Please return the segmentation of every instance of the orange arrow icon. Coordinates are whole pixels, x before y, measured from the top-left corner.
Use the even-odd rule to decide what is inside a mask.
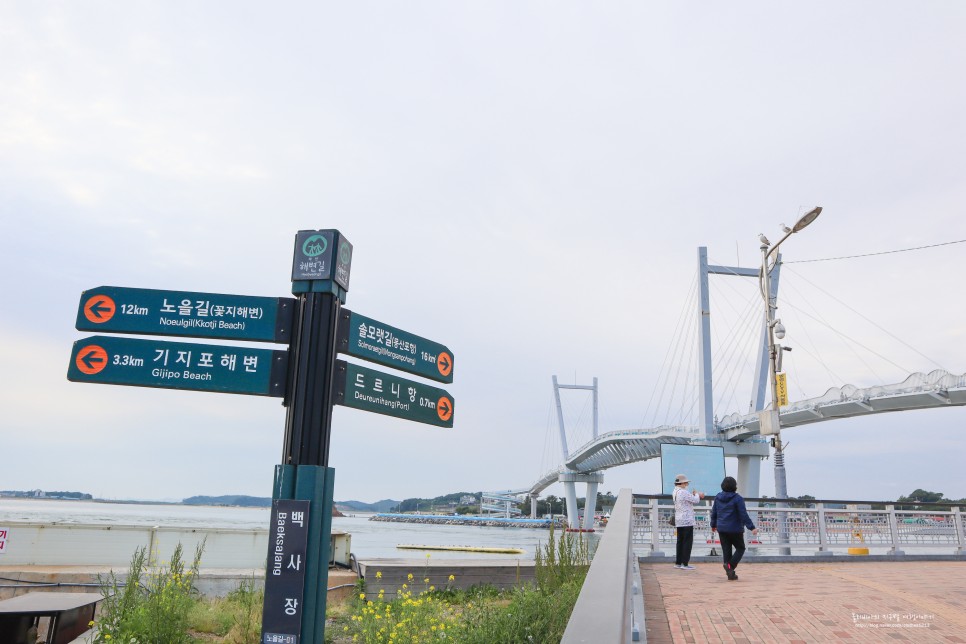
[[[78,369],[83,373],[89,375],[97,374],[107,366],[108,360],[108,356],[106,350],[99,346],[95,345],[90,345],[81,349],[78,353],[75,362]]]
[[[91,322],[97,324],[104,323],[110,320],[113,316],[116,310],[116,306],[114,301],[111,297],[104,295],[95,295],[88,299],[83,308],[85,317]]]
[[[443,377],[448,377],[452,371],[453,365],[453,358],[448,352],[440,352],[437,361],[437,366],[438,370]]]
[[[441,421],[448,421],[452,418],[454,407],[452,400],[446,396],[441,396],[437,403],[436,408],[438,416]]]

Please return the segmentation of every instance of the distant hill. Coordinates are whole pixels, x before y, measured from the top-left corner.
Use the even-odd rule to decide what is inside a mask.
[[[336,501],[334,505],[343,511],[372,512],[381,513],[390,511],[401,503],[397,500],[385,499],[372,503],[367,503],[353,500],[343,501]]]
[[[181,502],[186,505],[208,505],[231,506],[256,507],[271,507],[273,500],[269,497],[257,497],[242,495],[224,495],[222,496],[193,496],[185,499]]]

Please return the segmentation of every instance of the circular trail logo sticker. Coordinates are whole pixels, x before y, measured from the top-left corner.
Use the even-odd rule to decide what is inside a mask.
[[[78,369],[83,373],[89,375],[97,374],[107,366],[108,358],[106,350],[98,345],[90,345],[81,349],[78,353],[75,362]]]
[[[302,246],[302,251],[305,256],[310,257],[317,257],[323,254],[326,250],[328,245],[328,241],[324,235],[313,235],[306,239]]]
[[[88,299],[83,308],[83,312],[87,320],[92,323],[99,324],[107,322],[111,320],[116,310],[116,305],[114,301],[111,297],[104,295],[95,295]]]
[[[339,253],[340,262],[343,264],[348,264],[350,260],[351,256],[351,252],[349,244],[343,243],[340,248]]]

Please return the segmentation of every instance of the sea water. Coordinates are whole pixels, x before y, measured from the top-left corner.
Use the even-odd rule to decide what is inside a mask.
[[[375,558],[421,558],[429,554],[433,558],[511,558],[532,559],[539,546],[547,543],[550,534],[548,529],[422,524],[370,521],[371,514],[357,513],[346,517],[333,517],[332,530],[351,533],[351,552],[360,560]],[[268,528],[270,513],[268,508],[181,505],[175,504],[126,503],[45,499],[26,499],[3,497],[0,501],[0,528],[10,523],[72,524],[79,525],[123,525],[251,530]],[[419,545],[518,548],[525,550],[521,555],[399,549],[398,545]]]

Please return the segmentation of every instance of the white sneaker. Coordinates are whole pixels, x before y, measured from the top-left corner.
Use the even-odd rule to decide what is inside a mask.
[[[684,565],[679,567],[683,570],[693,570],[697,569],[693,566],[689,565]]]
[[[679,564],[675,564],[674,567],[675,569],[679,569],[683,568],[683,566]]]

